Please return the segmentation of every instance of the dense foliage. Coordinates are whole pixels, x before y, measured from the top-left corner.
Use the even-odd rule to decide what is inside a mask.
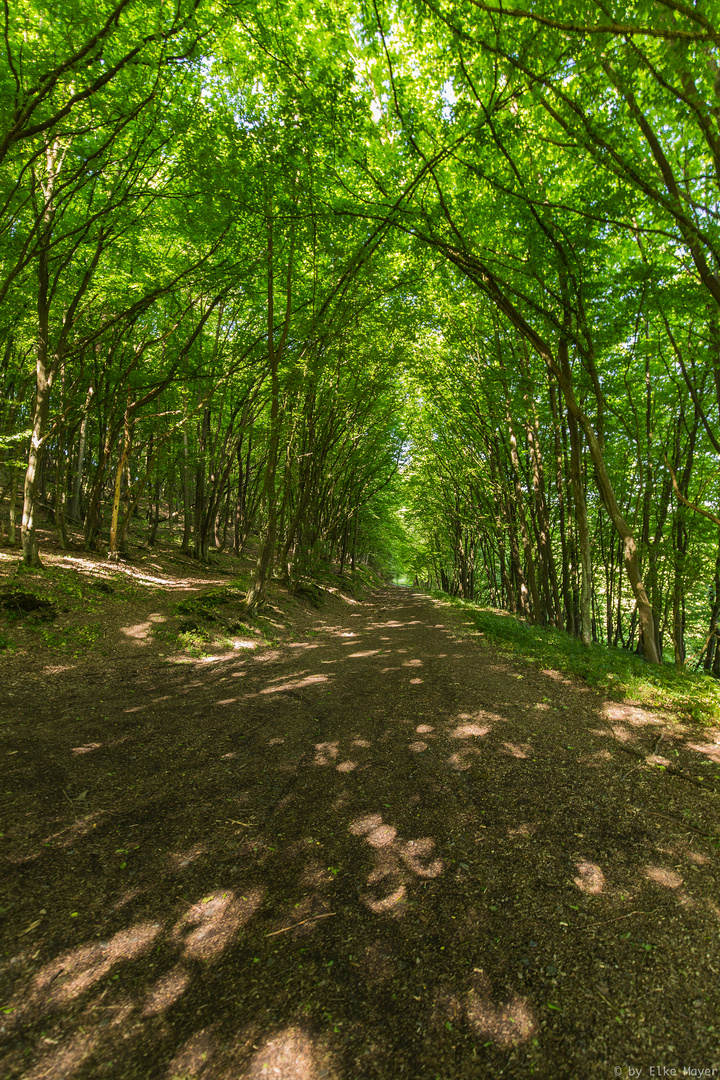
[[[174,531],[185,552],[207,562],[213,547],[257,550],[257,571],[247,605],[259,604],[272,573],[296,584],[324,563],[349,573],[360,559],[568,632],[582,641],[639,648],[649,661],[697,662],[720,675],[720,512],[716,462],[720,447],[720,127],[720,33],[710,5],[658,0],[607,7],[592,0],[509,9],[478,1],[273,6],[237,2],[130,0],[82,6],[29,1],[5,8],[5,51],[0,63],[0,273],[1,319],[0,486],[8,545],[21,542],[25,564],[38,565],[38,514],[49,516],[61,545],[69,546],[68,522],[82,527],[85,545],[121,553],[140,514],[152,546],[160,529]]]

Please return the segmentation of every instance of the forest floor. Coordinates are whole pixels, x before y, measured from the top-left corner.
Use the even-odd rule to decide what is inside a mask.
[[[0,654],[0,851],[0,1077],[30,1080],[261,1080],[376,1080],[454,1078],[720,1075],[720,788],[712,778],[720,761],[720,732],[665,713],[607,699],[571,677],[509,658],[473,631],[458,609],[408,588],[386,588],[360,599],[336,590],[319,609],[273,592],[274,644],[251,630],[192,658],[164,628],[177,625],[177,602],[227,585],[227,576],[166,559],[109,569],[101,559],[56,555],[43,575],[22,575],[17,587],[65,589],[69,607],[42,636],[28,629],[15,650]],[[0,554],[6,590],[17,558]]]

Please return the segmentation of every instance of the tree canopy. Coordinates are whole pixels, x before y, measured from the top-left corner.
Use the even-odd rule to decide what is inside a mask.
[[[295,587],[324,564],[344,575],[368,559],[388,572],[594,640],[720,673],[716,631],[720,600],[720,207],[720,30],[712,4],[658,0],[602,6],[594,0],[511,8],[478,0],[269,5],[228,0],[123,0],[92,5],[30,2],[6,6],[0,77],[0,273],[1,319],[0,488],[8,545],[21,541],[24,563],[39,565],[38,514],[48,516],[62,546],[69,545],[68,522],[82,527],[85,545],[123,551],[131,521],[144,514],[151,545],[164,521],[188,555],[206,562],[216,546],[257,552],[257,570],[246,603],[258,605],[273,573]]]

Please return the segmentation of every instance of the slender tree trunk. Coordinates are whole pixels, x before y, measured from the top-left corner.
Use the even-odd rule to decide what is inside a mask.
[[[247,594],[245,602],[248,609],[252,610],[262,602],[265,596],[266,584],[274,559],[278,517],[276,481],[281,429],[280,402],[279,364],[289,329],[291,306],[291,294],[293,259],[293,244],[291,240],[287,271],[285,320],[280,341],[276,347],[274,324],[274,260],[273,221],[270,215],[268,219],[267,266],[268,297],[267,302],[267,335],[268,357],[271,379],[270,435],[263,487],[263,498],[267,511],[267,527],[257,561],[254,579]]]
[[[233,549],[236,556],[240,556],[241,546],[241,529],[244,516],[245,484],[245,480],[243,464],[243,450],[241,441],[238,445],[236,450],[238,465],[238,472],[237,491],[234,510],[234,526]]]
[[[616,624],[613,640],[613,644],[617,647],[618,641],[625,647],[622,624],[622,588],[623,584],[622,565],[622,543],[618,540],[617,547],[617,561],[618,565],[617,576]]]
[[[339,577],[343,577],[344,568],[347,552],[348,528],[348,522],[346,521],[343,528],[340,550]]]
[[[193,557],[203,562],[207,562],[209,545],[207,537],[206,506],[206,462],[210,432],[210,408],[205,408],[200,422],[198,426],[198,457],[196,469],[195,495],[193,521]]]
[[[42,475],[42,465],[49,413],[51,389],[60,359],[59,355],[50,356],[49,332],[51,299],[50,286],[50,250],[55,211],[54,206],[55,187],[64,152],[57,140],[52,146],[45,146],[45,180],[39,179],[33,171],[33,178],[42,194],[43,206],[37,266],[37,309],[38,329],[36,353],[36,386],[32,417],[30,446],[25,480],[21,536],[24,565],[32,567],[41,567],[36,536],[36,514],[39,482]]]
[[[571,477],[577,521],[580,552],[581,579],[580,584],[580,638],[583,645],[588,646],[592,643],[591,604],[592,572],[589,526],[587,512],[587,506],[581,470],[581,446],[578,425],[570,412],[568,417],[571,457]]]
[[[277,363],[271,361],[271,377],[272,395],[270,421],[271,432],[262,495],[267,510],[267,521],[265,533],[257,561],[254,580],[246,596],[246,606],[251,610],[259,605],[264,598],[267,580],[273,563],[277,526],[277,508],[276,475],[280,437],[279,414],[279,385],[277,369]]]
[[[94,390],[91,384],[87,394],[80,427],[78,452],[72,497],[69,509],[69,516],[72,521],[79,521],[80,513],[83,472],[89,411]]]
[[[183,510],[184,514],[183,525],[183,535],[181,549],[185,554],[190,554],[190,542],[192,534],[191,505],[189,470],[189,453],[187,427],[187,417],[185,417],[182,430],[183,438],[183,456],[182,479]]]
[[[717,645],[718,623],[718,617],[720,613],[720,534],[719,534],[716,555],[713,586],[713,592],[711,600],[711,609],[708,640],[705,649],[703,667],[706,672],[714,671],[716,658],[720,651]]]
[[[110,434],[103,444],[97,469],[88,493],[88,504],[84,527],[85,548],[89,550],[95,548],[101,527],[101,507],[105,483],[105,475],[110,459],[111,453]]]
[[[153,497],[151,504],[151,514],[150,527],[148,537],[148,547],[154,547],[156,542],[160,519],[161,478],[160,473],[160,467],[158,462],[152,493]]]
[[[131,399],[129,394],[125,416],[123,442],[116,469],[113,500],[111,518],[109,556],[117,558],[118,548],[118,522],[121,498],[123,474],[131,452],[132,446],[133,425],[131,421],[130,412]],[[126,513],[126,519],[130,516]]]
[[[514,482],[516,506],[524,557],[525,555],[524,571],[529,589],[529,604],[523,597],[523,605],[527,610],[527,614],[531,621],[543,623],[543,612],[538,589],[532,548],[525,510],[525,503],[523,494],[519,460],[515,435],[510,414],[508,401],[506,399],[506,421],[508,429],[510,446],[510,456]]]
[[[539,439],[539,426],[534,409],[526,424],[526,432],[532,469],[533,490],[535,502],[535,518],[537,525],[537,534],[538,548],[542,570],[542,579],[545,605],[547,609],[548,619],[558,626],[562,623],[558,581],[550,534],[550,516],[546,500],[544,470],[542,455]]]
[[[685,666],[686,652],[684,637],[686,617],[685,602],[685,587],[686,558],[689,540],[686,518],[687,510],[679,500],[674,518],[672,532],[673,554],[673,640],[675,665],[679,669]],[[678,486],[682,495],[687,497],[690,479],[694,463],[696,436],[699,425],[699,407],[695,404],[693,421],[691,425],[684,466],[682,472],[678,477]],[[680,444],[684,422],[684,417],[682,409],[677,421],[676,432],[675,473],[679,473],[680,457]]]
[[[53,504],[55,529],[62,549],[67,551],[70,546],[66,526],[67,470],[67,455],[64,448],[65,434],[64,428],[60,427],[57,432],[58,441],[54,475],[54,491]]]
[[[623,543],[623,554],[626,572],[637,604],[638,615],[643,635],[644,656],[650,663],[660,664],[660,658],[655,643],[655,622],[652,609],[639,568],[638,551],[634,535],[621,514],[597,439],[587,418],[576,402],[570,384],[566,381],[563,391],[567,396],[569,409],[582,427],[586,437],[597,475],[600,492],[614,526]]]
[[[587,415],[577,402],[567,359],[567,340],[563,334],[561,346],[565,357],[558,363],[549,344],[530,326],[487,268],[478,263],[472,270],[471,276],[535,349],[558,381],[569,411],[583,430],[594,466],[600,493],[615,529],[622,540],[625,568],[637,606],[643,636],[645,657],[649,662],[659,664],[660,658],[655,645],[655,622],[652,609],[639,568],[637,544],[632,531],[621,513],[606,467],[601,443]]]
[[[498,551],[500,566],[500,570],[501,588],[506,601],[499,606],[505,606],[511,613],[515,613],[516,609],[514,594],[510,577],[507,570],[507,556],[504,542],[498,541]]]
[[[603,515],[599,513],[597,519],[597,534],[600,548],[601,562],[605,569],[605,602],[604,623],[606,644],[610,646],[612,638],[613,604],[614,588],[614,561],[612,555],[612,536],[607,540],[605,533]]]
[[[10,472],[9,513],[8,541],[9,547],[15,547],[17,543],[17,498],[18,484],[22,477],[22,469],[11,467]]]
[[[38,335],[36,365],[36,388],[33,409],[30,446],[24,486],[24,497],[21,533],[24,564],[29,567],[41,567],[38,549],[36,531],[37,492],[49,412],[51,390],[55,368],[48,355],[49,343],[49,272],[47,250],[44,245],[39,255],[38,274]],[[48,223],[47,229],[48,235],[50,227]]]
[[[351,573],[354,574],[356,569],[356,553],[358,529],[358,516],[356,511],[353,524],[353,536],[351,550]]]
[[[521,557],[516,528],[511,506],[506,496],[505,503],[505,510],[509,540],[511,564],[515,586],[511,591],[513,598],[513,604],[511,611],[520,613],[522,617],[532,621],[530,594],[528,589]]]
[[[117,543],[119,552],[125,549],[130,524],[133,518],[138,515],[138,509],[143,493],[146,489],[153,467],[160,451],[158,446],[148,458],[145,472],[134,484],[130,484],[129,469],[129,462],[126,463],[125,512],[117,530]]]

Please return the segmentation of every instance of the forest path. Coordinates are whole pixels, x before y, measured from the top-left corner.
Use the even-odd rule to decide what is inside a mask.
[[[719,798],[652,766],[680,761],[689,772],[720,758],[717,733],[697,732],[650,711],[610,702],[569,677],[525,665],[487,645],[454,607],[398,587],[318,620],[304,639],[270,650],[181,665],[127,658],[57,673],[5,702],[16,717],[33,717],[2,751],[13,770],[4,802],[7,884],[14,890],[3,927],[2,1075],[38,1080],[109,1077],[137,1080],[431,1078],[615,1076],[650,1066],[720,1069],[718,844],[709,837]],[[651,756],[649,765],[621,751],[622,742]]]

